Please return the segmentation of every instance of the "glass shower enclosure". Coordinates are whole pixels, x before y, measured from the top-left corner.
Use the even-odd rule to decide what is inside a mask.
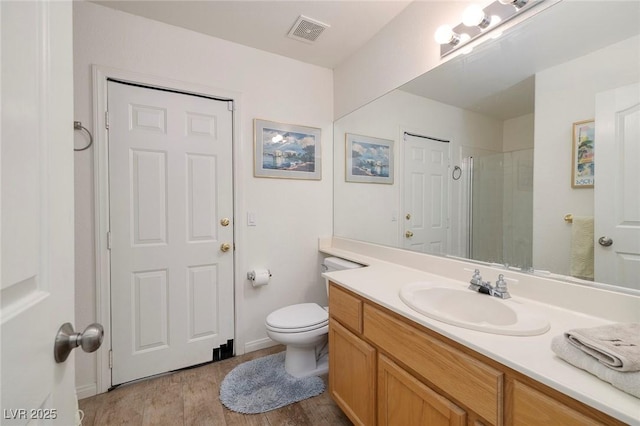
[[[533,149],[515,151],[483,155],[475,157],[466,157],[463,162],[463,166],[466,170],[466,188],[463,206],[467,216],[466,220],[469,229],[466,249],[468,258],[486,262],[504,264],[528,270],[532,265],[533,215]]]

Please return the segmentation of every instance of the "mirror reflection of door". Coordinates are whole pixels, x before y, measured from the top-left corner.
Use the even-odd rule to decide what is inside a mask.
[[[640,170],[638,166],[640,157],[640,84],[634,84],[596,94],[596,130],[595,139],[597,148],[596,179],[595,183],[594,240],[595,281],[606,282],[640,290],[640,200]],[[612,244],[608,245],[607,239],[611,240]]]
[[[404,144],[403,171],[404,175],[403,214],[404,226],[402,238],[404,242],[403,247],[410,250],[433,254],[446,254],[449,246],[449,191],[450,143],[446,140],[405,132],[403,140]]]

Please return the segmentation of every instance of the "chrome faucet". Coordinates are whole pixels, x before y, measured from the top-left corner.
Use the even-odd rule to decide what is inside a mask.
[[[486,294],[503,299],[507,299],[511,297],[507,290],[507,284],[502,273],[499,275],[494,287],[492,286],[490,281],[482,281],[482,278],[478,269],[476,269],[470,281],[469,289],[481,293]]]

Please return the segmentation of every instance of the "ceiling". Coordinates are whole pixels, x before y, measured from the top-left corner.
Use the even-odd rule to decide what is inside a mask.
[[[249,1],[239,0],[233,1],[143,0],[109,1],[93,1],[101,5],[247,46],[331,69],[336,67],[360,48],[406,7],[411,1],[395,0],[363,0],[359,1],[341,0],[317,0],[289,1],[275,0]],[[312,44],[286,37],[300,15],[331,25]]]

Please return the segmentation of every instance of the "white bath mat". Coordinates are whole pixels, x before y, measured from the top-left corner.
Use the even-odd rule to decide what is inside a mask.
[[[246,414],[255,414],[269,411],[321,394],[325,389],[324,381],[318,377],[296,378],[288,374],[284,369],[285,351],[246,362],[236,367],[224,378],[220,387],[220,400],[222,404],[231,410]]]

